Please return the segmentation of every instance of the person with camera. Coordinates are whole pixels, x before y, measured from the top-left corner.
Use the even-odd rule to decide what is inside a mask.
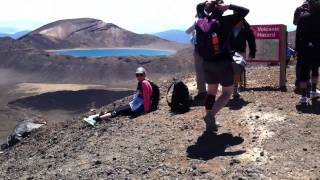
[[[233,62],[232,55],[232,50],[230,47],[230,37],[233,27],[245,17],[250,12],[246,8],[234,5],[229,5],[223,4],[223,1],[219,0],[215,1],[207,1],[197,5],[197,10],[202,11],[197,13],[201,15],[198,19],[195,26],[196,32],[196,48],[200,56],[204,59],[203,66],[204,74],[206,82],[208,85],[207,95],[205,101],[205,106],[206,114],[204,118],[206,125],[206,131],[217,131],[218,127],[214,116],[227,104],[232,94],[234,81],[232,63]],[[219,84],[222,84],[222,94],[216,99]],[[223,13],[228,10],[232,10],[233,14],[224,16]]]

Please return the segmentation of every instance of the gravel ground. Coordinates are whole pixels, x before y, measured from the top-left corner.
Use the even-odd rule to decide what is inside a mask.
[[[159,110],[136,118],[120,117],[99,123],[94,128],[81,121],[81,117],[76,117],[71,120],[39,129],[14,147],[0,154],[0,179],[316,179],[320,177],[320,101],[314,101],[311,107],[303,108],[296,105],[299,96],[293,92],[294,72],[294,67],[288,67],[288,90],[284,93],[277,88],[279,71],[279,67],[249,67],[247,71],[247,89],[241,93],[242,97],[240,100],[230,100],[229,104],[219,112],[216,118],[221,124],[218,133],[204,133],[203,107],[199,106],[192,107],[191,111],[183,114],[171,114],[165,101],[164,93],[170,82],[163,81],[162,86],[162,97]],[[183,80],[188,84],[192,94],[195,86],[194,74],[184,76]],[[126,103],[128,98],[116,101],[116,105]],[[101,108],[107,110],[112,108],[113,104]]]

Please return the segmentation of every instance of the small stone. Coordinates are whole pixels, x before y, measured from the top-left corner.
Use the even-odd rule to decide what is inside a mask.
[[[260,156],[264,156],[264,151],[262,151],[261,153],[260,151]]]
[[[230,162],[230,165],[233,166],[235,164],[240,164],[241,162],[241,161],[236,159],[232,159]]]
[[[98,160],[97,161],[96,160],[94,164],[96,165],[98,165],[102,164],[102,162]]]
[[[256,162],[262,162],[261,156],[260,158],[259,156],[256,160]]]
[[[201,169],[198,171],[202,174],[205,174],[209,172],[207,169]]]
[[[307,151],[307,148],[303,148],[303,151]]]

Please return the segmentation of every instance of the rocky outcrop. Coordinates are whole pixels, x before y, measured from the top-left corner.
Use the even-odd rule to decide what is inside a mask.
[[[110,23],[106,23],[98,19],[84,18],[78,19],[69,19],[56,21],[49,24],[43,26],[31,32],[24,36],[18,39],[40,49],[54,49],[77,48],[96,48],[100,47],[104,48],[115,47],[130,47],[141,46],[156,43],[173,43],[166,40],[161,39],[155,36],[144,34],[137,34],[121,28],[114,24]]]

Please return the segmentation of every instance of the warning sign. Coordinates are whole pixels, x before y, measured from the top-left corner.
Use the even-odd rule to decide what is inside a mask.
[[[256,40],[257,49],[256,58],[251,61],[254,62],[265,62],[269,63],[276,62],[280,62],[281,57],[283,57],[283,52],[285,52],[286,44],[286,26],[284,25],[252,25],[251,28],[253,30]]]

